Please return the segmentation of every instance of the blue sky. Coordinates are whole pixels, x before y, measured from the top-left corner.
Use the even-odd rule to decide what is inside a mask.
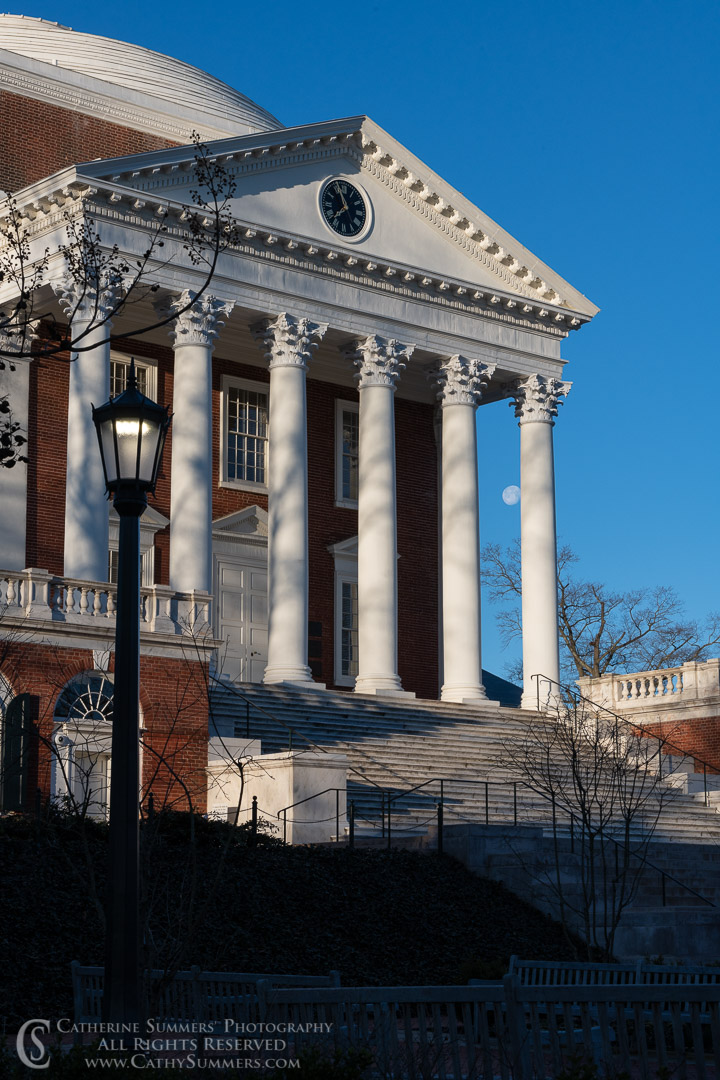
[[[566,375],[575,385],[555,427],[559,532],[580,554],[583,573],[620,589],[661,583],[674,585],[695,617],[720,607],[715,578],[718,503],[713,478],[717,466],[716,329],[718,306],[712,263],[720,246],[717,196],[720,6],[708,0],[571,2],[456,3],[442,6],[427,0],[361,3],[273,0],[221,9],[165,0],[99,5],[60,0],[13,10],[58,21],[80,30],[136,42],[195,64],[241,90],[290,125],[365,112],[602,308],[599,316],[565,343]],[[506,403],[480,410],[480,461],[483,541],[507,542],[519,533],[519,509],[502,503],[502,488],[519,482],[517,427]],[[501,653],[490,610],[486,608],[484,665],[502,673],[508,657]]]

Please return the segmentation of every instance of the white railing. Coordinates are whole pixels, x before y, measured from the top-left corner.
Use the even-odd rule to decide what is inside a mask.
[[[687,704],[711,698],[720,698],[720,658],[700,662],[694,661],[668,668],[623,674],[609,673],[597,678],[584,678],[577,680],[580,691],[587,698],[616,712],[621,712],[638,708],[666,707],[681,703]]]
[[[116,586],[106,583],[54,576],[42,569],[33,568],[20,571],[0,570],[0,612],[4,619],[43,621],[76,625],[97,625],[101,621],[114,621],[116,609]],[[188,633],[207,628],[210,622],[211,595],[204,592],[179,593],[162,584],[141,588],[140,613],[141,630],[172,635]]]

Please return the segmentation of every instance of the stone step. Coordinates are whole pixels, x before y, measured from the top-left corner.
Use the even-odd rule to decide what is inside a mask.
[[[536,822],[546,828],[551,815],[547,802],[523,789],[513,790],[507,745],[527,734],[528,726],[538,720],[535,712],[418,701],[410,702],[334,693],[243,685],[241,689],[250,703],[250,735],[261,739],[264,753],[287,748],[291,727],[295,747],[307,741],[330,750],[345,752],[349,759],[348,794],[356,802],[356,814],[369,820],[380,817],[380,797],[373,784],[396,792],[411,789],[434,776],[453,778],[445,787],[446,820],[484,821],[487,802],[487,820],[514,821],[516,800],[518,821]],[[672,805],[664,811],[658,835],[686,839],[720,835],[720,820],[695,789],[697,780],[688,770],[688,759],[663,758],[663,769],[676,768],[680,777]],[[412,828],[421,828],[435,812],[440,786],[436,781],[427,791],[410,793],[393,800],[392,814]],[[224,690],[214,696],[214,722],[244,726],[247,707],[232,691]],[[470,780],[488,780],[487,797],[483,783],[470,784]]]

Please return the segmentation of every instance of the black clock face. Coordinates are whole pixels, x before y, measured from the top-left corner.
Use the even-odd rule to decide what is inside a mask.
[[[329,227],[339,235],[350,238],[356,236],[364,229],[367,218],[367,208],[362,194],[348,181],[341,179],[334,179],[327,184],[322,193],[320,203],[323,216]]]

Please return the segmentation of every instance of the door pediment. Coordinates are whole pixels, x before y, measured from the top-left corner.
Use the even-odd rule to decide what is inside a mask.
[[[222,541],[257,542],[266,547],[268,534],[268,512],[258,505],[252,505],[241,510],[212,521],[212,531],[213,541]]]

